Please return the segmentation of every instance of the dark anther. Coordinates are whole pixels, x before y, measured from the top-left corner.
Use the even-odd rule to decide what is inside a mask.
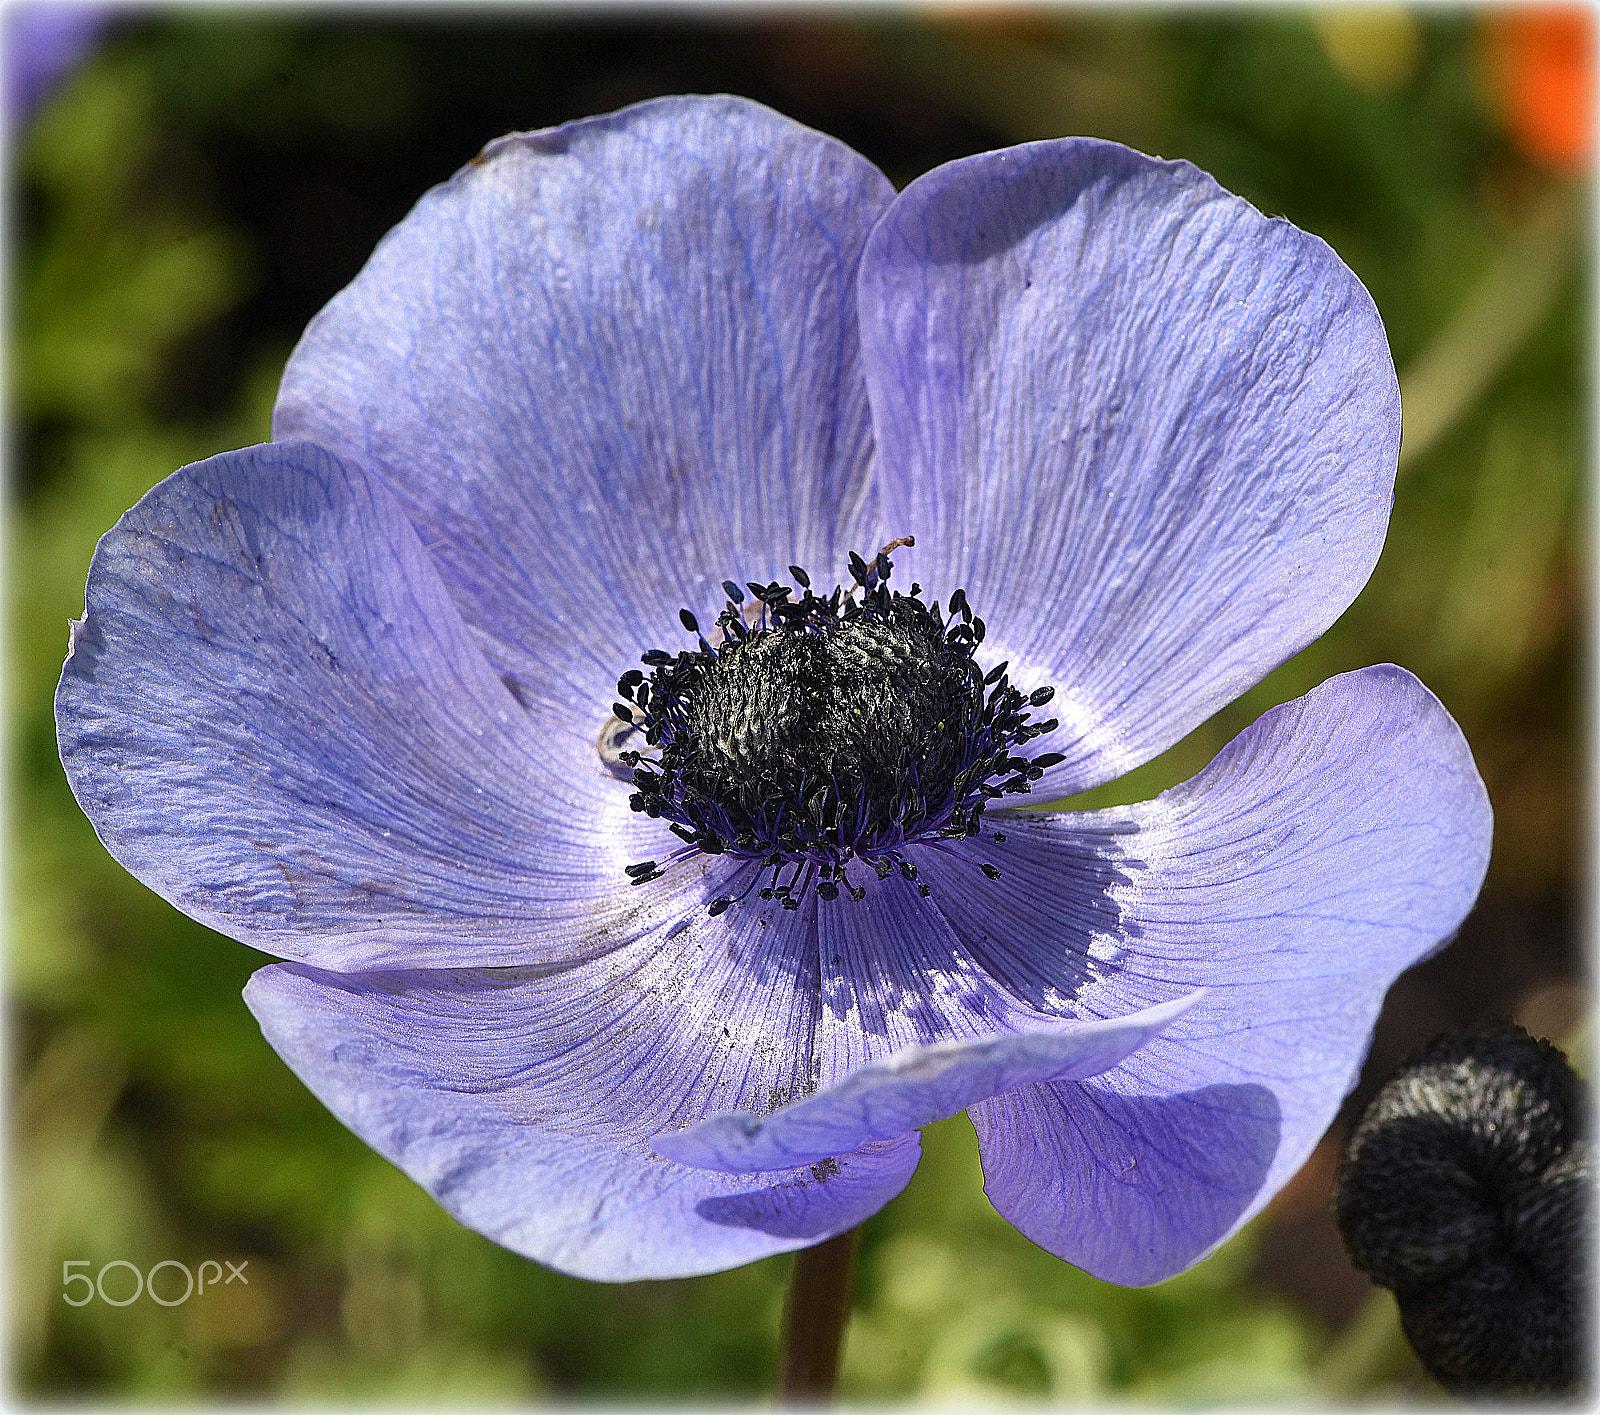
[[[1034,707],[1042,706],[1053,698],[1055,690],[1053,686],[1046,685],[1035,690],[1028,696],[1027,702]]]
[[[1050,698],[1049,688],[1026,693],[1008,682],[1006,663],[986,670],[972,660],[985,628],[959,589],[949,597],[950,621],[924,602],[915,582],[908,593],[890,589],[890,551],[911,541],[902,537],[868,560],[849,554],[850,583],[819,596],[802,566],[789,567],[795,586],[744,582],[756,603],[752,613],[737,581],[722,582],[728,598],[714,633],[704,633],[689,609],[678,616],[697,646],[674,656],[656,648],[640,656],[650,675],[631,669],[619,679],[615,715],[643,740],[627,761],[633,773],[632,809],[667,822],[681,841],[706,855],[726,854],[773,869],[772,881],[757,894],[791,907],[811,889],[823,900],[864,898],[865,890],[842,876],[851,859],[863,859],[881,882],[898,870],[926,896],[906,847],[976,835],[986,802],[1027,789],[1043,768],[1016,752],[1047,728],[1029,720],[1028,708]]]
[[[1001,876],[1001,872],[999,868],[990,863],[984,863],[980,866],[982,871],[990,880],[998,880]]]
[[[992,839],[999,843],[1003,843],[1008,839],[1004,832],[993,832]]]
[[[711,917],[718,916],[727,910],[734,902],[732,898],[725,896],[714,899],[709,905],[706,913]]]

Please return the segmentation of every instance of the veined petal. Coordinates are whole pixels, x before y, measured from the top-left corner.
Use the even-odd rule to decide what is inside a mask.
[[[1116,1066],[1199,999],[1197,994],[1126,1017],[1097,1022],[1065,1023],[1058,1031],[994,1036],[979,1041],[939,1043],[908,1048],[880,1062],[871,1063],[836,1084],[761,1117],[747,1111],[718,1115],[683,1130],[657,1135],[651,1143],[657,1153],[686,1164],[733,1173],[803,1166],[853,1151],[870,1142],[890,1139],[955,1114],[981,1100],[1026,1083],[1083,1079]]]
[[[973,1107],[990,1199],[1004,1216],[1041,1246],[1107,1280],[1130,1285],[1159,1281],[1196,1261],[1250,1218],[1304,1161],[1356,1079],[1386,990],[1398,974],[1435,951],[1456,929],[1477,895],[1487,864],[1492,824],[1486,793],[1459,730],[1433,696],[1405,670],[1382,665],[1331,679],[1309,695],[1264,714],[1194,779],[1141,806],[1005,821],[1003,846],[981,837],[958,847],[1001,866],[1008,889],[988,915],[953,922],[1045,948],[1060,934],[1053,914],[1083,853],[1115,840],[1123,921],[1089,948],[1075,1001],[1087,1015],[1118,1016],[1176,987],[1205,987],[1205,998],[1122,1064],[1088,1081],[1017,1088]],[[1133,828],[1118,836],[1100,833],[1115,819]]]
[[[870,239],[860,275],[863,358],[873,406],[883,526],[918,539],[904,566],[940,597],[961,586],[988,622],[988,648],[1025,688],[1052,682],[1061,730],[1035,745],[1066,757],[1038,786],[1040,797],[1058,796],[1112,779],[1161,751],[1324,631],[1366,582],[1386,534],[1400,435],[1398,389],[1382,326],[1366,290],[1321,240],[1257,212],[1187,163],[1156,161],[1109,142],[1077,139],[1027,144],[947,164],[900,193]]]
[[[62,759],[76,795],[112,855],[151,888],[201,922],[271,953],[336,968],[397,964],[510,963],[604,951],[633,936],[654,917],[676,917],[700,897],[697,869],[681,869],[648,900],[629,890],[623,868],[673,838],[628,810],[626,785],[604,774],[586,724],[529,718],[474,644],[412,527],[383,487],[353,464],[311,444],[265,444],[184,467],[152,490],[100,541],[55,702]]]
[[[869,504],[870,420],[860,371],[854,283],[863,242],[893,192],[877,169],[841,144],[743,99],[667,98],[552,130],[503,138],[423,200],[382,243],[360,276],[313,321],[288,363],[274,417],[275,436],[310,436],[379,470],[413,519],[461,610],[499,671],[515,676],[523,692],[591,715],[609,705],[617,675],[677,630],[680,605],[710,622],[722,603],[721,580],[773,580],[798,562],[825,578],[841,574],[852,522]]]
[[[766,930],[697,914],[610,956],[564,969],[427,971],[339,976],[281,964],[256,973],[245,994],[268,1040],[305,1082],[357,1135],[416,1179],[462,1222],[528,1257],[581,1277],[615,1281],[702,1274],[816,1242],[858,1224],[904,1188],[921,1152],[915,1133],[868,1145],[825,1165],[730,1176],[678,1164],[651,1153],[648,1136],[708,1113],[789,1097],[807,1085],[813,1062],[805,1043],[818,994],[809,924],[782,910]]]

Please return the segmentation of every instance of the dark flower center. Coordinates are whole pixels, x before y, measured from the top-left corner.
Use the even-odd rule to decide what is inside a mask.
[[[754,603],[730,580],[716,644],[701,634],[697,648],[674,655],[655,649],[641,656],[650,673],[632,669],[619,680],[615,713],[655,754],[625,749],[619,759],[633,770],[632,809],[666,821],[693,850],[762,860],[773,869],[772,884],[758,893],[795,908],[797,892],[813,879],[820,898],[863,897],[866,889],[845,872],[853,860],[862,862],[861,879],[918,874],[901,849],[910,842],[975,835],[987,802],[1010,792],[1025,792],[1060,756],[1020,757],[1012,750],[1058,726],[1055,720],[1031,723],[1028,712],[1054,695],[1048,686],[1026,696],[1008,683],[1006,663],[984,672],[972,657],[985,633],[960,590],[950,597],[948,618],[921,600],[918,584],[907,595],[889,590],[891,544],[870,563],[851,555],[852,585],[819,597],[802,568],[790,567],[800,595],[779,584],[747,585]],[[628,867],[637,884],[660,876],[655,860]],[[696,618],[684,610],[684,627],[699,635]],[[719,898],[711,907],[718,914],[733,901]]]

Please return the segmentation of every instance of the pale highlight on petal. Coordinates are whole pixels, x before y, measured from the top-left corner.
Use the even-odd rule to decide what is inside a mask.
[[[981,1041],[914,1046],[863,1068],[839,1083],[762,1117],[746,1112],[715,1116],[681,1132],[660,1134],[650,1142],[657,1153],[683,1163],[733,1173],[811,1164],[949,1117],[977,1102],[1017,1086],[1041,1081],[1082,1079],[1114,1067],[1199,1000],[1199,993],[1124,1018],[1066,1026],[1059,1032],[990,1037]]]

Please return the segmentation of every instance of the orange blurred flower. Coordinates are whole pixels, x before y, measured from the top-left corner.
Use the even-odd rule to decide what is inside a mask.
[[[1518,148],[1532,161],[1556,171],[1575,174],[1589,166],[1594,140],[1595,10],[1581,4],[1535,4],[1490,10],[1483,17],[1487,74],[1498,108]]]

